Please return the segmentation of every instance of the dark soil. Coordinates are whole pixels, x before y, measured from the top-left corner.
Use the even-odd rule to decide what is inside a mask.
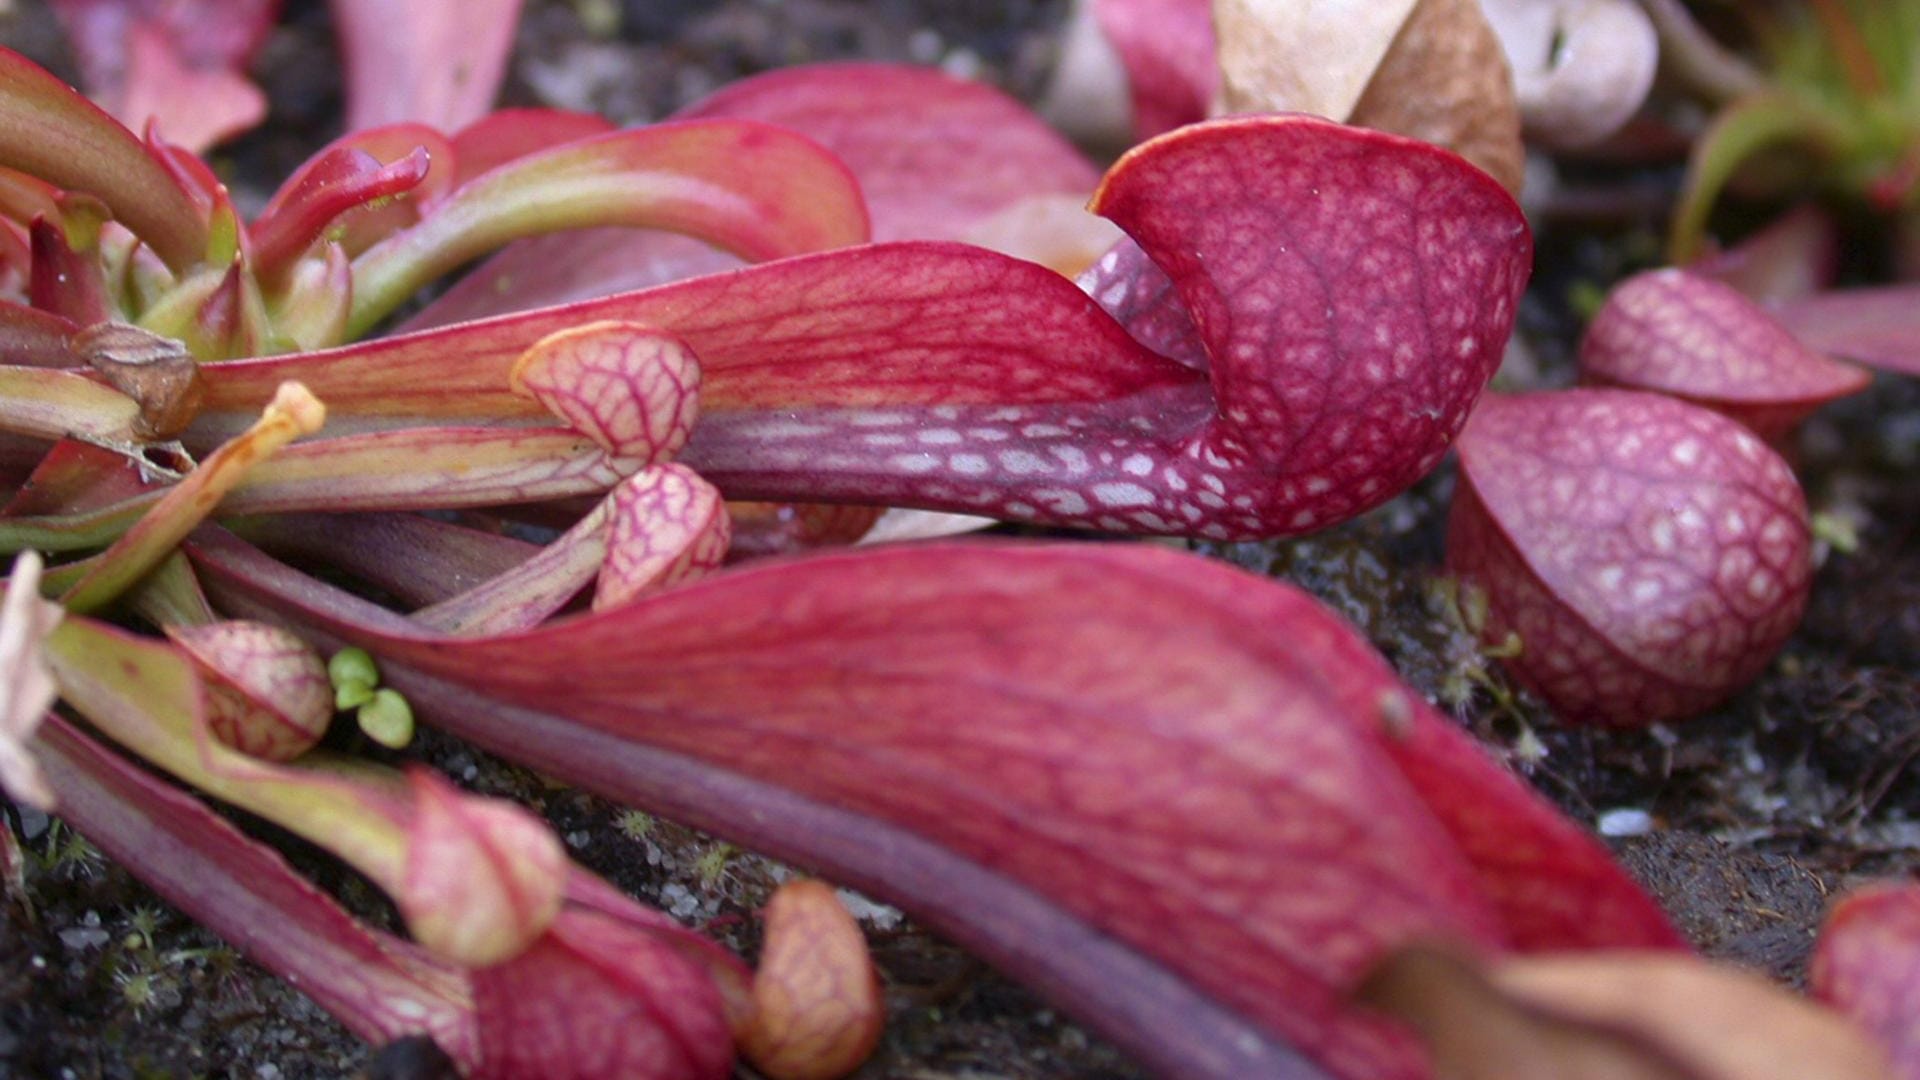
[[[1451,476],[1444,470],[1392,505],[1328,534],[1289,543],[1197,546],[1205,552],[1301,583],[1353,618],[1417,687],[1440,701],[1575,817],[1615,833],[1620,854],[1707,954],[1740,960],[1797,983],[1828,898],[1867,877],[1910,873],[1920,861],[1920,674],[1920,384],[1885,378],[1871,393],[1832,409],[1808,428],[1797,451],[1814,510],[1856,534],[1851,551],[1827,553],[1803,628],[1757,684],[1717,713],[1676,727],[1624,733],[1564,730],[1482,658],[1435,587]],[[339,1077],[369,1068],[374,1055],[301,996],[192,925],[56,822],[12,811],[6,822],[25,852],[23,878],[0,899],[0,1077]],[[1031,100],[1050,70],[1065,0],[725,0],[529,0],[507,101],[596,109],[627,123],[657,118],[727,81],[774,66],[853,56],[935,63],[991,80]],[[1119,1055],[958,950],[878,907],[865,916],[893,1009],[885,1045],[864,1077],[1137,1077]],[[429,734],[418,753],[477,789],[513,796],[547,814],[579,860],[634,893],[751,950],[746,928],[781,868],[687,830],[606,804]],[[215,156],[237,192],[257,196],[335,132],[340,93],[322,4],[294,3],[258,68],[276,109],[271,125]],[[1541,264],[1521,335],[1536,363],[1523,382],[1561,382],[1578,328],[1574,300],[1657,255],[1651,220],[1540,227]],[[16,2],[0,20],[0,39],[69,76],[73,73],[41,2]],[[300,861],[358,908],[378,915],[377,899],[311,854]]]

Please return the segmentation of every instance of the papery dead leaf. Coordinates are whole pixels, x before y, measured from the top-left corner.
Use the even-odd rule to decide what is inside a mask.
[[[1475,0],[1421,0],[1415,6],[1348,119],[1352,124],[1410,136],[1452,149],[1495,177],[1506,189],[1517,194],[1522,186],[1525,157],[1512,76],[1503,50]]]
[[[1356,125],[1410,136],[1455,150],[1517,193],[1525,169],[1518,108],[1505,53],[1475,0],[1420,0],[1416,2],[1303,4],[1274,0],[1215,0],[1214,13],[1222,83],[1214,112],[1306,111]]]
[[[1890,1076],[1885,1059],[1863,1034],[1839,1015],[1751,973],[1674,954],[1627,951],[1539,956],[1485,963],[1447,946],[1417,945],[1400,951],[1374,971],[1360,990],[1360,998],[1411,1023],[1427,1041],[1438,1080],[1507,1080],[1514,1077],[1552,1077],[1556,1080],[1883,1080]]]
[[[1920,887],[1910,882],[1881,882],[1851,893],[1834,906],[1821,929],[1808,972],[1810,991],[1872,1033],[1894,1058],[1901,1080],[1920,1078],[1920,987]]]
[[[73,351],[118,391],[133,399],[141,408],[134,432],[143,438],[170,439],[185,429],[197,415],[205,390],[199,375],[199,364],[180,342],[125,323],[109,322],[89,327],[73,337]]]
[[[1889,1075],[1886,1060],[1861,1031],[1833,1012],[1748,971],[1675,955],[1619,951],[1508,960],[1493,971],[1493,982],[1502,992],[1573,1019],[1643,1032],[1703,1076],[1719,1080],[1882,1080]]]
[[[11,798],[44,810],[53,810],[56,799],[26,746],[57,696],[56,683],[41,653],[41,642],[63,616],[60,608],[39,598],[42,559],[31,549],[18,556],[7,584],[4,601],[0,601],[0,786]]]
[[[1066,276],[1076,276],[1091,265],[1125,235],[1110,222],[1087,211],[1083,194],[1038,194],[1021,200],[979,220],[966,233],[964,241],[1047,266]]]
[[[1427,1044],[1436,1080],[1503,1080],[1510,1077],[1552,1077],[1561,1080],[1703,1080],[1697,1075],[1639,1040],[1532,1007],[1500,991],[1478,959],[1448,947],[1417,945],[1398,951],[1370,975],[1358,992],[1360,999],[1411,1024]]]
[[[1338,120],[1351,116],[1419,0],[1340,0],[1322,3],[1300,3],[1296,0],[1214,0],[1213,17],[1221,79],[1216,112],[1236,113],[1282,109],[1308,112]]]
[[[860,545],[941,538],[980,531],[998,523],[995,519],[981,516],[895,508],[889,508],[858,541]]]

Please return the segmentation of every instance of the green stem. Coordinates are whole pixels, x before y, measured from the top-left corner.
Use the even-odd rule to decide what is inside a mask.
[[[136,588],[130,597],[134,612],[158,627],[175,626],[185,627],[209,625],[218,618],[200,587],[189,562],[179,550],[171,552]]]
[[[0,164],[46,181],[61,189],[93,195],[109,207],[115,217],[142,238],[177,273],[203,257],[208,243],[205,212],[130,132],[53,76],[16,53],[0,49]]]
[[[141,520],[114,542],[90,571],[60,599],[70,611],[88,612],[115,598],[145,574],[178,545],[258,463],[298,436],[318,430],[325,417],[324,407],[297,383],[285,384],[258,423],[244,435],[222,446],[164,495]]]
[[[1696,259],[1700,254],[1709,215],[1728,181],[1744,163],[1763,148],[1799,137],[1826,146],[1833,141],[1826,122],[1793,100],[1771,92],[1744,98],[1723,110],[1697,141],[1690,159],[1685,184],[1671,223],[1668,244],[1668,259],[1680,266]]]
[[[39,439],[55,440],[75,434],[98,441],[127,441],[140,414],[136,401],[92,379],[73,372],[39,367],[0,366],[0,430]]]
[[[0,553],[11,554],[31,548],[49,554],[89,550],[109,545],[131,528],[165,493],[157,490],[132,497],[99,509],[70,514],[4,519],[0,519]]]

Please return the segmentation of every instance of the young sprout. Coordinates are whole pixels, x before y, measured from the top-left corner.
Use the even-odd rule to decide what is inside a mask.
[[[356,709],[356,720],[362,732],[379,744],[390,749],[402,749],[410,743],[414,730],[414,717],[406,698],[394,689],[382,687],[374,690],[370,699]]]
[[[354,711],[358,728],[369,738],[388,749],[402,749],[410,743],[414,732],[414,718],[410,705],[397,690],[380,686],[378,668],[371,655],[363,649],[350,646],[335,653],[327,664],[327,673],[332,685],[334,708],[338,711]]]
[[[349,646],[335,653],[328,661],[327,672],[334,691],[334,706],[339,712],[357,708],[370,700],[379,681],[378,669],[371,655],[363,649]]]

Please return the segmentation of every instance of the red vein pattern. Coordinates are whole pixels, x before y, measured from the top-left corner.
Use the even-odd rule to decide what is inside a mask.
[[[1085,279],[1095,298],[1187,375],[1187,381],[1096,403],[1039,403],[1010,392],[990,407],[953,394],[931,409],[842,409],[710,416],[697,432],[685,458],[732,496],[867,501],[1123,531],[1229,538],[1299,534],[1336,523],[1388,500],[1438,463],[1497,364],[1508,336],[1531,250],[1524,223],[1506,192],[1455,156],[1408,140],[1301,117],[1261,117],[1195,126],[1135,149],[1112,172],[1093,205],[1129,232],[1151,263],[1118,248]]]
[[[753,985],[755,1008],[753,1023],[742,1040],[742,1052],[765,1074],[785,1080],[837,1080],[848,1075],[868,1057],[881,1037],[885,1014],[880,985],[859,926],[842,905],[831,886],[813,879],[785,883],[768,902],[764,916],[765,939]]]
[[[469,795],[427,769],[410,769],[405,870],[393,897],[414,936],[440,957],[479,968],[508,959],[550,926],[560,909],[566,857],[546,823],[518,805]]]
[[[243,620],[227,620],[200,626],[167,628],[168,637],[193,660],[207,686],[207,726],[221,742],[246,754],[276,761],[288,761],[314,747],[325,733],[333,715],[333,692],[325,666],[303,640],[280,626]]]
[[[690,469],[672,463],[647,467],[612,492],[605,561],[598,575],[592,604],[595,611],[620,606],[643,594],[718,570],[729,550],[731,528],[724,502],[718,490]]]
[[[1602,853],[1403,688],[1344,623],[1297,591],[1197,560],[1150,549],[927,544],[760,564],[527,634],[457,642],[406,631],[339,596],[234,563],[230,547],[196,548],[210,584],[231,603],[245,595],[378,652],[386,670],[455,681],[492,698],[691,759],[926,838],[962,858],[1033,889],[1101,935],[1168,969],[1229,1009],[1288,1039],[1342,1076],[1419,1076],[1410,1045],[1346,1005],[1350,983],[1387,947],[1431,932],[1539,948],[1677,943],[1655,907]],[[997,956],[1074,999],[1073,973],[1098,978],[1103,966],[1002,940]],[[941,880],[895,900],[948,913],[947,929],[991,946],[995,912],[968,910]],[[600,789],[631,801],[647,782],[601,775]],[[811,860],[833,867],[835,847],[803,844]],[[758,829],[780,830],[748,805],[736,809]],[[436,721],[461,729],[458,707]]]
[[[1515,631],[1523,649],[1507,666],[1569,720],[1638,726],[1701,712],[1744,686],[1771,659],[1800,620],[1811,584],[1810,532],[1803,494],[1786,463],[1743,426],[1710,411],[1663,396],[1629,391],[1591,389],[1488,399],[1460,441],[1461,477],[1449,523],[1448,566],[1486,591],[1490,605],[1485,635],[1496,643]]]
[[[1863,390],[1872,379],[1866,371],[1833,361],[1805,345],[1763,308],[1728,285],[1678,269],[1664,269],[1640,274],[1616,286],[1589,326],[1580,348],[1581,379],[1586,384],[1663,392],[1720,411],[1748,425],[1765,439],[1778,439],[1826,402]]]
[[[589,437],[613,458],[646,462],[669,460],[686,444],[698,414],[701,374],[698,362],[683,342],[631,322],[603,321],[563,330],[540,340],[516,362],[508,377],[513,390],[529,395],[577,431]]]

